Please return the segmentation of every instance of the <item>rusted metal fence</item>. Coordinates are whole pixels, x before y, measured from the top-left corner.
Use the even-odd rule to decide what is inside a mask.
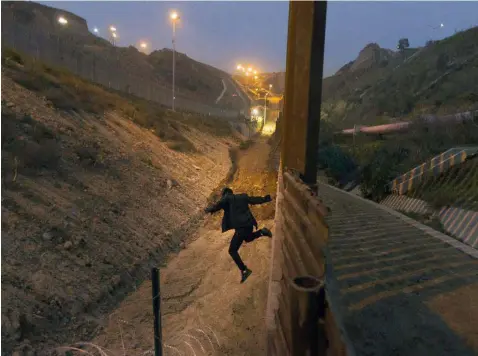
[[[317,197],[316,175],[318,139],[320,116],[326,9],[326,2],[290,2],[284,119],[280,126],[282,146],[277,193],[275,223],[267,313],[267,354],[271,356],[333,355],[340,356],[354,354],[346,341],[344,329],[340,325],[340,316],[330,295],[326,275],[327,244],[329,232],[325,217],[328,210]]]

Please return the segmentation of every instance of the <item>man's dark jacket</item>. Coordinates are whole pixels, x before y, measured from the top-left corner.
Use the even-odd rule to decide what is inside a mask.
[[[249,205],[254,205],[266,203],[271,201],[270,196],[258,197],[249,196],[246,194],[230,194],[223,196],[219,202],[207,208],[205,211],[209,213],[213,213],[224,209],[224,215],[222,221],[222,232],[243,227],[255,226],[257,229],[257,222],[249,208]]]

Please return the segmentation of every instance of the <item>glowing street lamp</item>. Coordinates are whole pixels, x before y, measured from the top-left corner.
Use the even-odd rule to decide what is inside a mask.
[[[60,25],[64,25],[68,24],[68,20],[62,16],[61,15],[58,19],[58,23],[62,24]]]
[[[93,30],[94,33],[98,34],[99,32],[99,31],[97,27],[96,26]]]
[[[111,39],[111,43],[115,46],[116,44],[117,32],[117,28],[114,26],[112,25],[109,27]]]
[[[175,111],[175,65],[176,67],[175,60],[175,51],[176,53],[175,43],[176,23],[180,18],[177,12],[175,11],[174,11],[170,13],[170,19],[172,20],[173,26],[172,42],[173,52],[173,68],[172,89],[172,110]]]
[[[170,18],[174,21],[178,20],[179,18],[179,16],[177,12],[173,11],[170,15]]]
[[[247,70],[248,72],[252,72],[252,68],[250,66]]]
[[[64,27],[65,26],[68,24],[68,20],[65,17],[61,16],[57,18],[57,20],[60,25]],[[58,50],[60,53],[60,35],[57,36],[57,42]]]
[[[239,65],[241,64],[237,65],[236,69],[237,67],[237,70],[239,70],[243,69],[241,65]]]
[[[256,75],[257,74],[257,70],[255,70],[252,72]]]
[[[253,115],[257,116],[259,113],[258,109],[253,109],[252,112]]]

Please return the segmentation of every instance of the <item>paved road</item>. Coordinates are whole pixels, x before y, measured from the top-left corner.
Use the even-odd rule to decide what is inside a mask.
[[[329,218],[330,234],[328,275],[331,295],[341,310],[343,325],[358,355],[403,355],[410,356],[478,355],[478,251],[460,245],[454,240],[416,223],[410,224],[412,220],[372,203],[325,185],[319,185],[319,195],[332,210]],[[439,238],[449,239],[457,246],[476,256],[472,257]]]
[[[223,89],[222,91],[216,100],[216,104],[221,100],[223,96],[227,89],[226,83],[225,83],[224,79],[222,79]]]

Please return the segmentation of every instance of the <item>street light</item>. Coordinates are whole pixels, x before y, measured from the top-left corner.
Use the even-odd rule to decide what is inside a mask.
[[[172,42],[173,52],[173,69],[172,88],[172,110],[175,111],[175,50],[176,52],[175,45],[175,41],[176,23],[180,18],[177,12],[175,11],[174,11],[170,13],[170,19],[172,20],[173,26]]]
[[[148,47],[148,43],[144,42],[146,41],[141,41],[139,44],[140,49],[144,51],[146,51]]]
[[[238,69],[236,70],[241,70],[242,68],[243,67],[239,64],[239,66],[238,64],[236,68]]]
[[[116,44],[117,32],[116,32],[117,30],[115,26],[112,25],[109,27],[111,39],[111,43],[113,44],[114,47]]]
[[[61,15],[58,19],[58,23],[62,24],[60,25],[64,25],[68,24],[68,20],[62,16]]]
[[[61,16],[59,17],[58,18],[58,23],[62,26],[64,27],[65,26],[68,24],[68,20],[65,17]],[[58,34],[57,39],[57,46],[59,54],[61,52],[60,45],[60,34]],[[37,56],[39,56],[38,53],[38,46],[37,49]]]
[[[98,28],[95,27],[93,30],[94,33],[98,34],[99,32]]]
[[[252,72],[252,68],[250,67],[246,70],[248,70],[248,72]]]

